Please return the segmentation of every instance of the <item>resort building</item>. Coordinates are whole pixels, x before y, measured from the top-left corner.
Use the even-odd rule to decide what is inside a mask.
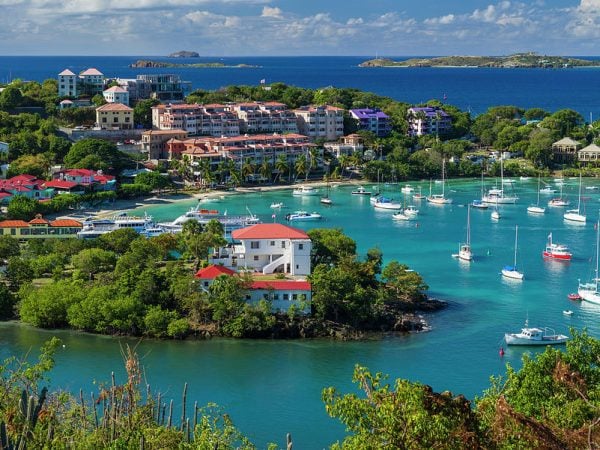
[[[245,301],[249,303],[257,303],[261,300],[267,300],[271,302],[272,311],[288,311],[293,304],[301,311],[305,313],[310,313],[311,291],[311,286],[309,282],[304,280],[293,280],[288,279],[276,280],[261,280],[260,277],[255,275],[254,279],[244,294]],[[208,291],[215,279],[222,276],[236,276],[237,272],[221,265],[210,265],[198,271],[195,276],[199,281],[201,290]]]
[[[391,124],[389,116],[384,113],[378,108],[364,108],[362,109],[351,109],[350,111],[351,117],[357,121],[359,129],[369,131],[380,137],[385,137],[389,135],[391,131]]]
[[[203,159],[208,159],[210,165],[214,168],[222,161],[231,160],[240,171],[245,161],[249,160],[257,168],[265,161],[271,165],[273,173],[278,173],[276,161],[283,155],[286,159],[289,167],[293,167],[298,158],[303,154],[309,161],[311,149],[317,148],[318,152],[316,160],[317,166],[310,170],[320,170],[323,164],[322,151],[309,141],[308,137],[297,134],[290,134],[280,135],[275,134],[271,135],[240,135],[232,137],[213,138],[209,137],[201,138],[192,138],[184,140],[172,139],[166,143],[170,159],[181,159],[185,154],[193,164]]]
[[[118,103],[126,105],[129,105],[129,92],[125,89],[119,86],[113,86],[103,91],[103,96],[107,103]]]
[[[0,221],[0,235],[11,236],[17,239],[54,238],[70,238],[77,237],[77,232],[81,231],[83,225],[79,222],[71,219],[59,219],[51,221],[44,219],[38,214],[34,219],[28,222],[20,220],[8,220]]]
[[[578,157],[578,161],[584,166],[596,166],[600,165],[600,147],[597,145],[592,143],[584,148],[579,150],[577,155]]]
[[[134,104],[138,101],[143,99],[147,99],[151,98],[152,94],[152,84],[149,80],[130,79],[116,78],[108,80],[109,83],[117,83],[118,87],[119,87],[127,91],[129,96],[129,103]]]
[[[307,136],[312,140],[323,139],[327,141],[334,141],[344,135],[344,109],[328,105],[323,106],[306,106],[293,110],[296,116],[298,129],[299,133]]]
[[[149,85],[150,98],[155,98],[161,101],[174,102],[181,102],[191,91],[191,82],[187,81],[182,81],[178,75],[172,74],[144,74],[135,76],[137,83]],[[148,89],[147,85],[144,90]]]
[[[245,103],[235,103],[228,105],[230,111],[234,112],[237,116],[239,120],[240,131],[243,133],[257,134],[258,133],[298,133],[298,128],[295,114],[287,108],[285,104],[277,102],[247,102]]]
[[[167,146],[167,142],[172,139],[182,141],[186,139],[188,135],[187,131],[181,130],[150,130],[142,132],[142,152],[148,154],[148,160],[165,160],[169,158],[169,152]]]
[[[68,69],[66,69],[58,74],[58,96],[60,97],[67,96],[72,97],[76,97],[79,95],[78,88],[79,77],[75,73]]]
[[[111,130],[129,130],[133,129],[133,109],[123,104],[117,103],[108,103],[97,108],[96,109],[96,125],[102,129]]]
[[[324,148],[337,158],[341,156],[350,156],[356,153],[363,154],[364,148],[363,144],[363,140],[361,136],[357,134],[350,134],[342,138],[340,142],[328,142],[324,144]]]
[[[152,108],[152,124],[154,129],[161,130],[181,130],[185,131],[192,136],[196,135],[211,136],[236,136],[240,134],[239,120],[236,114],[230,111],[227,106],[218,104],[205,105],[191,104],[169,104],[165,105],[158,105]]]
[[[581,143],[572,139],[569,137],[565,137],[557,141],[552,144],[553,159],[555,163],[562,164],[567,164],[572,163],[576,161],[578,157],[578,152],[582,147]]]
[[[409,127],[408,132],[409,136],[436,135],[442,135],[448,133],[452,127],[451,117],[439,107],[413,107],[408,109],[407,114],[408,123]]]
[[[7,203],[15,196],[23,196],[42,201],[51,199],[55,193],[54,189],[50,188],[44,186],[45,180],[41,180],[31,175],[22,174],[8,179],[0,180],[0,202]]]

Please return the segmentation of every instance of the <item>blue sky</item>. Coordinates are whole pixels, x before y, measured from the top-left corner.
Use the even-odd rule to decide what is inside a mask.
[[[599,51],[595,44],[600,36],[600,0],[533,0],[525,1],[433,0],[96,0],[0,0],[0,55],[162,55],[181,50],[194,50],[205,56],[292,55],[497,55],[526,51],[560,55],[597,55]]]

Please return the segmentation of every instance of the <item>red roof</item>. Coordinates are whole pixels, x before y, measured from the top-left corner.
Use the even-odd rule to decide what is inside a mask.
[[[40,217],[36,217],[38,218],[32,219],[33,220],[29,221],[29,224],[45,224],[45,225],[49,223],[50,222]]]
[[[76,186],[78,186],[78,183],[73,182],[64,180],[51,180],[53,181],[48,181],[43,184],[47,188],[55,188],[66,189],[70,189]]]
[[[13,195],[10,193],[4,192],[0,192],[0,198],[12,197],[11,196]]]
[[[59,219],[52,221],[50,224],[51,227],[82,227],[81,223],[75,220],[69,219]]]
[[[306,281],[300,281],[286,280],[284,281],[254,281],[251,285],[251,289],[263,289],[286,290],[298,290],[311,291],[311,284]]]
[[[10,228],[25,227],[29,227],[29,223],[26,222],[21,220],[3,220],[5,221],[0,221],[0,228]]]
[[[223,266],[219,265],[211,265],[199,270],[195,275],[196,278],[205,279],[214,279],[221,275],[225,275],[230,276],[235,274],[236,272]]]
[[[237,240],[250,239],[309,239],[309,236],[302,230],[281,224],[273,223],[268,224],[257,224],[244,228],[232,231],[232,237]]]

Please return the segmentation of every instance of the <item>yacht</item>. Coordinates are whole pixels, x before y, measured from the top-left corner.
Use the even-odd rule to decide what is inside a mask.
[[[379,209],[393,210],[397,210],[397,211],[402,209],[402,204],[394,201],[395,200],[382,196],[377,197],[375,202],[373,202],[373,207]]]
[[[165,222],[157,224],[169,232],[175,233],[180,232],[184,223],[194,219],[202,225],[206,225],[211,220],[217,220],[224,226],[225,234],[229,234],[233,230],[260,223],[260,219],[255,215],[249,212],[247,215],[228,215],[226,210],[223,214],[217,210],[201,209],[199,204],[188,211],[171,222]]]
[[[164,233],[166,230],[156,224],[153,220],[151,216],[135,217],[137,216],[130,216],[125,213],[122,213],[110,218],[100,219],[87,218],[83,223],[82,229],[77,233],[77,237],[87,239],[96,238],[102,235],[119,229],[128,228],[149,237]]]
[[[291,193],[295,196],[314,196],[319,195],[319,191],[311,186],[307,186],[303,185],[294,189]]]
[[[288,214],[285,217],[287,221],[307,221],[320,220],[322,219],[322,215],[316,212],[309,213],[305,211],[296,211],[296,212]]]
[[[352,195],[365,195],[369,196],[373,193],[371,191],[367,191],[363,186],[359,186],[357,189],[351,192]]]
[[[568,336],[560,334],[556,334],[553,329],[547,327],[543,328],[528,327],[528,321],[526,321],[524,329],[523,327],[520,333],[506,333],[504,337],[507,345],[553,345],[564,344],[569,338]]]

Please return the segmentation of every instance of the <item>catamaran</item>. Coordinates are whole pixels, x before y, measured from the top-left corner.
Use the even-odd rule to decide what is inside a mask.
[[[600,304],[600,292],[598,287],[599,265],[600,232],[600,219],[596,224],[597,233],[596,246],[596,265],[593,279],[589,282],[585,283],[578,282],[578,294],[581,300],[596,304]]]
[[[503,163],[503,159],[501,157],[500,161],[501,165],[501,189],[493,189],[489,190],[487,194],[482,197],[482,201],[485,203],[514,204],[518,201],[518,197],[514,195],[510,195],[505,192],[504,187]]]
[[[515,242],[514,257],[514,261],[512,266],[505,266],[502,270],[502,276],[513,279],[522,280],[524,276],[524,274],[518,270],[517,265],[517,253],[518,231],[518,226],[515,226]]]

